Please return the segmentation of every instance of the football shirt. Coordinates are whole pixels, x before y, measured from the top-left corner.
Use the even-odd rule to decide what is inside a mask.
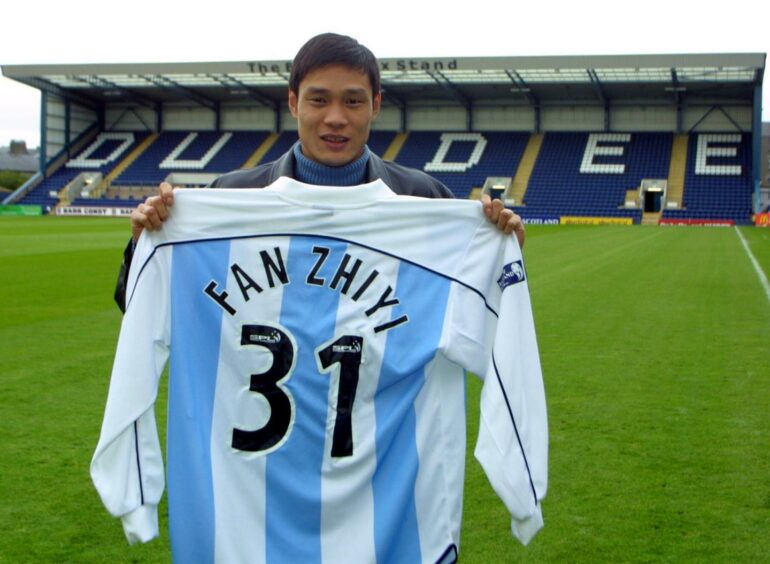
[[[515,238],[502,234],[484,218],[479,202],[398,197],[381,181],[354,187],[318,187],[283,178],[265,189],[177,190],[173,212],[160,231],[145,231],[137,246],[127,289],[127,307],[119,338],[101,436],[91,465],[92,478],[109,512],[121,517],[129,542],[146,541],[158,535],[157,506],[164,488],[164,468],[153,411],[162,369],[169,361],[167,451],[169,526],[174,559],[183,562],[440,562],[456,560],[459,542],[465,457],[465,369],[484,378],[476,455],[511,516],[513,534],[526,544],[542,524],[540,501],[546,492],[548,443],[544,392],[524,264]]]

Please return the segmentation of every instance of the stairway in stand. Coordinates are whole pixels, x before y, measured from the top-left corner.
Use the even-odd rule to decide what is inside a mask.
[[[663,212],[643,212],[641,223],[643,225],[658,225],[658,222]]]
[[[528,187],[529,182],[544,140],[544,134],[541,133],[537,134],[532,134],[524,151],[511,187],[508,198],[513,200],[514,204],[519,206],[523,205],[523,201]]]
[[[684,186],[689,137],[686,135],[676,135],[674,138],[671,157],[667,187],[666,202],[673,204],[670,206],[680,210],[683,206]]]

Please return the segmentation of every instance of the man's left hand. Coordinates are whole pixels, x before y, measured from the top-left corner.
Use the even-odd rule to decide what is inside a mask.
[[[491,222],[495,223],[500,230],[507,234],[515,234],[519,244],[523,249],[525,238],[525,227],[521,217],[512,210],[506,208],[503,202],[499,199],[492,200],[488,194],[483,194],[481,198],[484,213]]]

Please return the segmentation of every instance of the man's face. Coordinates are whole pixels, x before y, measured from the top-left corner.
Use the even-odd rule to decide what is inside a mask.
[[[380,92],[373,96],[371,83],[366,73],[340,65],[333,65],[316,69],[306,75],[299,85],[299,92],[289,91],[289,107],[292,114],[298,121],[298,132],[303,154],[312,160],[328,166],[343,166],[358,158],[361,154],[369,136],[371,124],[379,112],[381,99]]]

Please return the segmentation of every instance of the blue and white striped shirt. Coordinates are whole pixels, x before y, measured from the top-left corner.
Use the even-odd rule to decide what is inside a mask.
[[[396,195],[381,181],[354,187],[317,187],[282,178],[267,189],[177,191],[172,216],[160,231],[145,233],[137,246],[102,432],[92,464],[92,478],[110,512],[122,518],[129,541],[147,541],[158,534],[156,508],[163,491],[163,467],[153,412],[160,373],[170,359],[167,456],[169,523],[173,558],[180,562],[372,562],[389,563],[454,561],[458,552],[465,457],[465,368],[484,378],[480,432],[475,453],[511,514],[513,533],[526,544],[542,524],[540,502],[546,491],[548,442],[544,394],[528,290],[521,255],[513,237],[502,235],[482,215],[479,202],[423,199]]]

